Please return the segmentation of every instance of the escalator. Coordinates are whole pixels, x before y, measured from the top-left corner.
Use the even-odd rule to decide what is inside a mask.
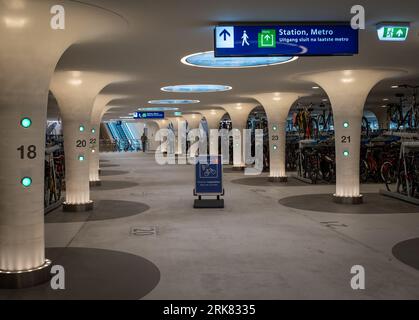
[[[131,133],[129,129],[127,128],[125,123],[121,121],[116,121],[118,122],[108,122],[107,125],[108,128],[111,133],[112,137],[115,141],[116,142],[118,151],[134,151],[138,150],[136,144],[135,145],[135,140]]]

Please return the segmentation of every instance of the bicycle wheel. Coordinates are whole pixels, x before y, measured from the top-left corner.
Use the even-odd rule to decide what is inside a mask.
[[[384,182],[388,191],[392,191],[391,190],[390,186],[394,184],[397,180],[397,177],[396,170],[392,163],[388,161],[387,161],[382,164],[382,165],[380,169],[380,173],[382,181]]]
[[[368,181],[369,173],[369,167],[367,161],[363,160],[361,160],[360,167],[360,179],[362,183],[366,183]]]

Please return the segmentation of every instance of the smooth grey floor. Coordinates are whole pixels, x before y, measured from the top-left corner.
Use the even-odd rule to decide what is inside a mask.
[[[396,258],[419,271],[419,238],[413,238],[399,243],[393,247],[393,254]]]
[[[63,212],[61,207],[49,213],[45,217],[45,223],[64,223],[79,222],[96,221],[112,219],[118,219],[142,213],[149,209],[149,206],[143,203],[130,201],[114,200],[110,199],[108,200],[99,200],[94,203],[94,208],[92,211],[84,212],[75,212],[70,214],[67,212]]]
[[[278,202],[281,204],[288,207],[310,211],[314,211],[336,213],[363,214],[386,214],[409,213],[415,213],[419,216],[419,206],[405,202],[392,198],[386,197],[380,194],[374,193],[363,194],[363,203],[357,205],[339,204],[333,202],[333,196],[330,194],[308,194],[283,198]]]
[[[46,299],[63,300],[97,299],[106,300],[122,299],[127,300],[138,300],[150,292],[158,283],[160,279],[160,273],[157,267],[149,261],[141,257],[131,254],[122,252],[99,249],[81,248],[69,247],[71,248],[49,248],[46,252],[47,256],[57,265],[63,266],[65,270],[65,290],[53,290],[49,283],[31,288],[16,290],[0,290],[0,298],[5,299],[31,299],[42,300]]]
[[[307,186],[307,183],[305,183],[294,178],[288,176],[288,180],[285,184],[285,182],[271,182],[269,181],[267,176],[257,176],[255,177],[249,177],[237,179],[231,181],[232,183],[245,185],[250,186],[259,186],[276,187],[280,186],[282,187],[289,186],[287,187],[303,186]]]
[[[106,220],[46,224],[46,243],[48,247],[78,247],[103,249],[128,253],[144,258],[152,263],[159,269],[161,277],[157,286],[142,298],[150,299],[419,299],[419,271],[394,257],[393,248],[396,244],[419,236],[419,214],[402,211],[384,214],[358,214],[327,212],[327,208],[334,206],[332,202],[322,203],[324,211],[306,210],[316,206],[316,199],[300,198],[307,203],[305,208],[286,207],[279,200],[295,196],[304,196],[312,194],[334,194],[334,185],[309,185],[296,187],[278,186],[249,186],[234,183],[230,181],[245,178],[242,172],[224,174],[225,202],[226,208],[193,210],[194,166],[182,165],[161,166],[157,165],[152,154],[136,153],[104,153],[101,158],[119,165],[121,170],[130,171],[127,175],[101,177],[107,186],[125,184],[123,188],[95,188],[91,190],[92,200],[118,200],[138,202],[149,205],[150,209],[140,214]],[[366,273],[366,290],[355,291],[350,287],[351,269],[355,264],[364,266]],[[384,186],[368,184],[361,187],[363,194],[375,194]],[[140,232],[134,235],[131,230],[155,230],[155,232]],[[397,202],[402,209],[405,203]],[[127,266],[127,272],[131,272],[131,266]]]
[[[102,177],[107,176],[111,176],[122,175],[129,174],[129,171],[117,170],[101,170],[100,176]]]
[[[100,168],[110,168],[119,167],[119,165],[117,164],[111,164],[103,163],[105,164],[100,164]]]

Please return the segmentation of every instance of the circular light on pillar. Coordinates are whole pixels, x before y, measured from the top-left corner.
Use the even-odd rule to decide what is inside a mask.
[[[24,117],[26,118],[21,119],[20,123],[23,128],[29,128],[32,124],[32,120],[30,118]]]
[[[345,121],[343,124],[344,129],[345,128],[349,128],[349,123]]]
[[[79,131],[82,132],[84,132],[85,129],[83,125],[80,125],[79,127]]]
[[[84,155],[79,155],[78,158],[79,161],[84,161],[85,159]]]
[[[93,127],[91,130],[91,133],[95,133],[95,129]]]
[[[349,151],[347,150],[346,149],[343,153],[344,157],[349,157]]]
[[[277,129],[278,129],[276,125],[273,125],[272,129],[274,130],[272,131],[277,131]]]
[[[95,153],[95,149],[92,149],[91,152],[94,153]]]
[[[273,145],[273,150],[277,150],[278,146],[277,148],[277,145]]]
[[[21,179],[21,184],[26,188],[30,186],[31,186],[32,182],[32,179],[29,177],[25,177]]]

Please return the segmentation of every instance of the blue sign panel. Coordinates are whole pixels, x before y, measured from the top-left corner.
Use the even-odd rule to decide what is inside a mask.
[[[282,25],[260,26],[253,25],[247,26],[242,25],[234,26],[219,26],[215,28],[214,39],[215,37],[215,57],[246,57],[269,56],[317,56],[340,55],[351,55],[358,54],[358,30],[353,29],[349,24],[320,24],[318,25]]]
[[[134,119],[164,119],[165,115],[164,112],[134,112]]]
[[[195,186],[195,190],[196,194],[200,195],[205,194],[223,194],[222,173],[223,173],[221,156],[200,156],[198,159],[195,170],[196,181]]]

